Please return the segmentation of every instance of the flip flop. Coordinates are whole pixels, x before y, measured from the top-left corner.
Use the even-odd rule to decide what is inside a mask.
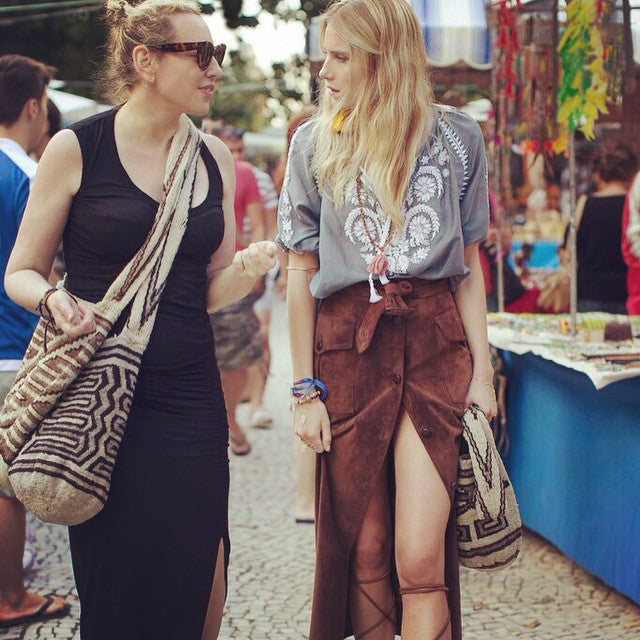
[[[0,628],[8,628],[14,626],[30,624],[46,621],[63,617],[69,613],[70,609],[70,605],[66,602],[61,609],[57,609],[51,612],[46,612],[56,600],[51,596],[46,596],[40,606],[33,612],[5,620],[0,620]]]
[[[230,432],[229,437],[229,446],[232,452],[236,455],[241,456],[249,454],[251,450],[251,446],[244,433],[241,437],[235,437]]]
[[[250,425],[255,428],[260,428],[264,429],[268,428],[272,426],[272,419],[268,412],[264,408],[259,408],[254,411],[251,415],[250,420]]]

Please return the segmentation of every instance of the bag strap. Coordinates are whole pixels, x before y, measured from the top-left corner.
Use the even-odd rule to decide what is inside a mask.
[[[147,285],[145,294],[146,302],[142,305],[144,309],[138,309],[140,317],[148,315],[150,309],[156,304],[185,230],[190,206],[200,141],[200,134],[189,118],[183,114],[180,118],[178,128],[172,140],[165,169],[163,196],[151,228],[143,244],[136,254],[122,270],[96,307],[97,312],[113,322],[117,319],[143,285]]]
[[[483,412],[472,404],[463,415],[463,436],[468,446],[470,459],[479,496],[490,517],[495,518],[499,515],[503,500],[504,489],[501,475],[500,458],[495,443],[494,437],[487,419]]]

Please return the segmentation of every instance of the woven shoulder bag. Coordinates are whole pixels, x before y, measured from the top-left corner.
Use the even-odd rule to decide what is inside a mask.
[[[40,320],[29,345],[22,365],[0,411],[0,453],[9,466],[8,475],[11,488],[19,500],[42,521],[70,525],[85,521],[100,511],[108,496],[111,474],[132,401],[141,360],[151,335],[160,298],[187,224],[200,140],[199,132],[186,116],[182,116],[171,146],[165,171],[163,198],[148,236],[138,252],[120,273],[101,301],[95,304],[82,302],[93,310],[96,320],[96,331],[73,339],[63,334],[53,336],[45,320]],[[117,335],[110,335],[112,327],[130,303],[130,309],[125,328]]]
[[[496,447],[492,431],[485,414],[478,407],[470,406],[463,416],[463,437],[467,450],[459,457],[458,478],[455,499],[459,561],[463,566],[481,570],[494,570],[502,568],[514,561],[519,554],[522,531],[521,519],[513,487],[508,477],[502,460]]]

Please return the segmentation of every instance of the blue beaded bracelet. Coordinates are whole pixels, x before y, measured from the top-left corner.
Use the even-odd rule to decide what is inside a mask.
[[[291,394],[296,398],[302,398],[312,390],[315,388],[319,391],[319,396],[322,401],[324,401],[328,393],[326,385],[319,380],[314,378],[310,378],[306,377],[294,382],[291,388]]]

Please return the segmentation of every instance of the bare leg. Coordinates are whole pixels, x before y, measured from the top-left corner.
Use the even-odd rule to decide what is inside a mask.
[[[352,624],[356,640],[392,640],[395,636],[395,601],[389,578],[391,561],[391,536],[390,513],[387,482],[387,470],[385,464],[377,480],[361,527],[352,552],[351,569],[351,585],[349,595],[349,605]]]
[[[26,526],[25,510],[22,504],[17,500],[12,498],[0,497],[0,621],[4,621],[34,612],[43,604],[44,598],[32,592],[27,591],[24,585],[22,565],[24,549]],[[60,598],[54,598],[51,604],[46,610],[46,614],[52,614],[63,611],[66,603]]]
[[[236,421],[235,413],[240,400],[240,397],[246,384],[247,372],[246,368],[232,369],[221,370],[221,378],[225,399],[229,429],[230,444],[232,451],[238,455],[243,455],[249,453],[251,447],[244,432]]]
[[[214,576],[206,618],[202,633],[201,640],[217,640],[222,620],[224,604],[226,596],[225,569],[225,556],[224,543],[221,539],[218,549]]]
[[[271,425],[271,419],[268,413],[264,410],[263,403],[263,398],[270,366],[269,329],[269,325],[271,317],[271,311],[266,309],[257,310],[253,309],[260,325],[260,335],[262,343],[262,360],[248,367],[248,393],[250,405],[250,413],[252,426],[261,427],[267,427]]]
[[[408,415],[404,411],[398,425],[394,441],[394,450],[396,489],[396,562],[403,601],[402,640],[451,640],[451,633],[444,581],[444,538],[450,510],[449,498],[441,478],[425,449]]]

